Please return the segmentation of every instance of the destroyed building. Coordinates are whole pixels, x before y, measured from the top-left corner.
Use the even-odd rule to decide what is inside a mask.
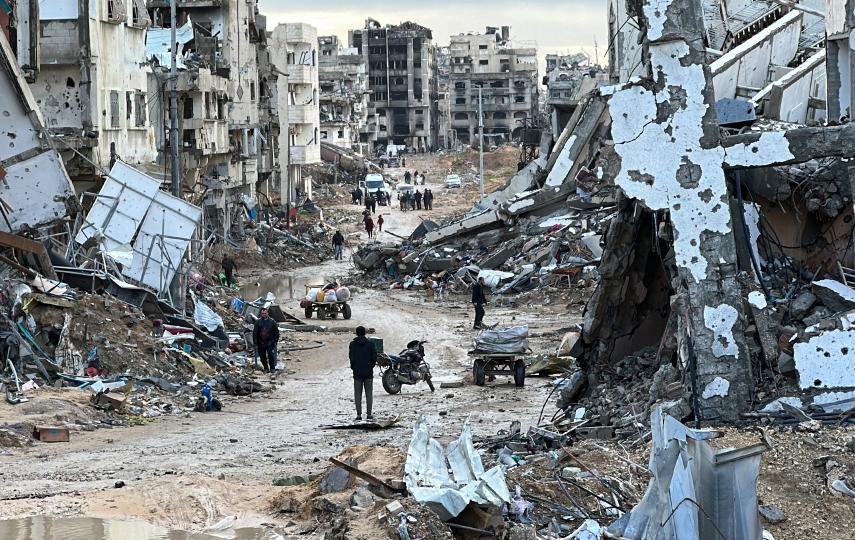
[[[364,58],[355,48],[342,48],[337,36],[320,36],[318,40],[320,53],[319,62],[320,106],[320,140],[345,148],[357,150],[364,154],[369,149],[368,136],[364,129],[368,118],[368,102],[369,94],[367,65]]]
[[[304,174],[304,166],[320,162],[319,84],[317,31],[313,26],[301,23],[278,24],[271,34],[270,59],[279,71],[288,75],[279,77],[277,84],[277,110],[280,118],[288,118],[288,130],[280,130],[278,147],[283,150],[281,168],[282,172],[281,193],[284,201],[296,201],[300,193],[311,198],[312,188],[311,177]]]
[[[364,58],[368,69],[370,98],[368,111],[367,140],[372,148],[385,147],[390,144],[409,147],[418,150],[430,150],[436,147],[438,125],[437,120],[437,86],[436,63],[432,31],[413,22],[382,26],[375,19],[367,19],[363,28],[349,31],[349,47],[357,49]]]
[[[483,114],[484,144],[490,146],[519,139],[521,131],[537,116],[539,104],[539,93],[536,42],[515,42],[510,39],[510,26],[502,26],[501,29],[489,26],[484,34],[462,34],[451,36],[449,51],[449,64],[450,70],[448,84],[451,128],[455,131],[457,140],[464,144],[478,145],[479,114]],[[484,101],[479,105],[479,98]]]
[[[78,190],[83,191],[97,185],[103,173],[119,158],[141,167],[157,161],[156,130],[149,117],[149,112],[163,97],[150,91],[146,79],[146,33],[151,21],[144,2],[137,0],[122,2],[39,2],[35,0],[17,0],[14,4],[14,50],[53,139]]]
[[[590,65],[587,55],[580,53],[572,55],[565,55],[547,54],[546,59],[546,74],[542,80],[547,89],[547,99],[553,136],[557,138],[563,130],[579,103],[592,91],[599,86],[608,82],[608,75],[598,66]]]

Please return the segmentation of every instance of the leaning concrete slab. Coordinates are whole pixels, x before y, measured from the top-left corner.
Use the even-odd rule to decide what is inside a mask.
[[[75,192],[60,156],[53,146],[42,115],[4,34],[0,31],[0,181],[0,198],[3,202],[0,223],[0,231],[17,232],[26,227],[37,227],[67,216],[78,207]]]

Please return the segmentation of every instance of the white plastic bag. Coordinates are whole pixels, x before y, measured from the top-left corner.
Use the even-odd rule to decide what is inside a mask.
[[[315,302],[317,301],[317,297],[320,290],[319,288],[313,288],[308,291],[308,292],[305,298],[311,302]]]

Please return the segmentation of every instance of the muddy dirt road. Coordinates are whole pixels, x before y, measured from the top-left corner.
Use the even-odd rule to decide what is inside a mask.
[[[349,423],[354,417],[351,377],[347,356],[351,333],[295,333],[297,341],[307,346],[322,342],[322,348],[279,354],[285,370],[275,378],[276,388],[271,394],[227,399],[224,412],[166,418],[144,426],[73,433],[71,443],[31,446],[0,457],[0,519],[36,514],[77,515],[113,518],[136,518],[175,528],[198,531],[225,515],[240,514],[244,526],[281,522],[268,513],[269,500],[278,490],[271,485],[274,478],[321,471],[329,457],[354,444],[407,446],[411,425],[420,413],[426,415],[438,436],[455,437],[464,421],[470,418],[475,434],[492,434],[519,419],[524,427],[536,423],[549,388],[547,379],[530,378],[524,388],[515,388],[509,378],[499,378],[482,388],[471,384],[471,364],[465,354],[472,341],[472,311],[465,295],[427,303],[422,292],[360,290],[354,291],[352,320],[323,321],[327,326],[352,328],[359,324],[375,329],[375,335],[384,339],[386,351],[399,351],[410,339],[424,339],[437,390],[432,394],[425,384],[404,387],[401,395],[386,395],[376,375],[374,381],[375,416],[381,418],[399,417],[398,427],[374,432],[322,429],[325,425]],[[289,288],[299,298],[304,284],[320,282],[323,277],[343,277],[353,271],[347,258],[279,276],[273,274],[240,276],[245,284],[282,285],[277,292],[285,309],[302,318],[297,300],[287,300]],[[509,325],[527,323],[535,334],[548,333],[575,322],[563,315],[532,309],[488,308],[487,320]],[[424,213],[384,209],[392,214],[388,228],[395,233],[408,236]],[[464,381],[462,387],[442,388],[441,382]],[[552,401],[546,407],[547,416],[555,410]],[[118,480],[127,483],[121,490],[114,487]]]

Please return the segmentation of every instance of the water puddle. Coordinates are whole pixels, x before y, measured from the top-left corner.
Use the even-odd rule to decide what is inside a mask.
[[[269,529],[245,528],[213,533],[195,533],[171,530],[143,522],[135,521],[106,520],[94,518],[71,518],[37,516],[28,518],[9,520],[0,520],[0,539],[21,540],[221,540],[225,539],[242,540],[280,540],[284,537]]]
[[[305,295],[304,284],[295,279],[289,275],[278,275],[274,276],[261,277],[242,285],[240,289],[241,298],[247,301],[252,301],[260,297],[265,297],[268,292],[272,292],[280,302],[287,299],[301,298]]]

